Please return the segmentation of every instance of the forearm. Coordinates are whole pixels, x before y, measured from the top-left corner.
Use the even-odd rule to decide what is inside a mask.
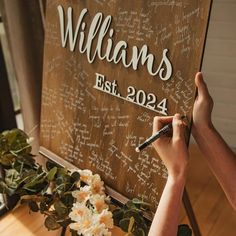
[[[176,236],[179,222],[179,215],[182,198],[185,182],[185,177],[177,178],[179,179],[174,179],[170,177],[169,176],[161,198],[155,215],[149,232],[149,236]]]
[[[204,129],[193,129],[193,135],[195,139],[198,144],[201,151],[205,158],[206,158],[209,165],[222,187],[227,197],[234,208],[236,208],[236,181],[235,183],[236,175],[236,157],[235,155],[220,135],[213,126],[209,126]]]

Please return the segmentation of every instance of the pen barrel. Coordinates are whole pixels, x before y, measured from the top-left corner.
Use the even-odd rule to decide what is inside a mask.
[[[142,150],[148,146],[152,143],[157,139],[160,137],[160,133],[159,133],[155,135],[154,135],[149,138],[143,143],[139,146],[139,150],[141,151]]]
[[[169,132],[172,127],[172,124],[169,124],[165,126],[159,131],[155,134],[149,138],[143,143],[138,147],[139,151],[140,151],[147,147],[148,146],[163,135]]]

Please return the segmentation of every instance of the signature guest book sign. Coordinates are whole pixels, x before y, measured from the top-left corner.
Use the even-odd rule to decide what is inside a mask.
[[[51,0],[47,2],[44,66],[42,100],[41,127],[41,144],[40,153],[66,166],[74,166],[84,169],[90,169],[101,176],[114,195],[119,194],[128,198],[139,197],[150,203],[155,210],[166,181],[167,172],[163,164],[151,146],[139,153],[134,152],[136,147],[151,135],[153,118],[157,115],[163,116],[172,115],[177,112],[191,119],[191,115],[195,96],[194,75],[200,69],[211,2],[210,0],[188,0],[184,1],[154,0],[138,0],[134,1],[112,0]]]

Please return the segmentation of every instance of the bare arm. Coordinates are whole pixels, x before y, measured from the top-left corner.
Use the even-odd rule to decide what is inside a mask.
[[[179,216],[180,208],[182,200],[183,191],[185,183],[185,179],[184,178],[176,180],[174,179],[168,178],[167,182],[162,195],[160,202],[153,220],[151,228],[149,232],[149,236],[176,236],[179,222]]]
[[[168,172],[168,177],[166,185],[163,192],[149,232],[149,236],[176,236],[179,222],[179,217],[180,209],[186,176],[186,171],[188,160],[188,153],[184,137],[184,126],[178,114],[174,118],[170,117],[158,117],[154,119],[153,131],[154,133],[162,127],[166,123],[170,122],[171,119],[173,119],[173,138],[163,137],[156,141],[153,145],[156,150],[167,168]]]
[[[236,156],[229,147],[214,127],[211,120],[211,114],[213,106],[213,102],[206,85],[203,80],[202,74],[198,73],[196,76],[195,81],[198,88],[198,96],[196,100],[194,105],[193,116],[193,127],[192,132],[195,139],[200,149],[207,161],[211,169],[215,175],[226,195],[229,201],[236,211]]]

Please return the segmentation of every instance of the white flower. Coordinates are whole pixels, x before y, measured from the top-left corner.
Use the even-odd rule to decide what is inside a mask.
[[[92,178],[93,176],[91,171],[86,169],[84,170],[79,170],[80,177],[81,181],[82,181],[89,185],[91,184]]]
[[[91,211],[87,208],[85,204],[78,203],[74,203],[72,209],[72,210],[69,215],[70,218],[74,221],[79,221],[84,218],[88,218],[92,216]]]
[[[81,224],[77,222],[75,223],[71,223],[69,226],[71,229],[76,231],[80,230],[81,226]]]
[[[72,229],[76,230],[78,235],[89,236],[96,236],[88,233],[90,232],[93,225],[92,218],[90,218],[92,217],[88,218],[87,217],[82,219],[76,224],[77,223],[72,223],[68,226]]]
[[[69,216],[74,223],[70,223],[70,228],[76,231],[78,235],[89,236],[111,236],[111,232],[109,232],[109,229],[113,228],[113,222],[112,213],[108,209],[107,201],[109,203],[109,197],[106,197],[104,190],[104,183],[98,174],[93,175],[90,170],[79,170],[80,176],[80,180],[86,183],[87,185],[81,188],[78,180],[77,186],[79,189],[72,192],[72,196],[76,199],[76,203],[74,203],[71,211]],[[90,204],[87,204],[89,200]]]
[[[85,202],[89,199],[91,192],[91,187],[89,186],[85,186],[83,187],[82,187],[78,190],[76,190],[72,192],[72,196],[77,199],[77,202]]]
[[[93,194],[102,194],[100,195],[104,194],[104,183],[101,179],[100,176],[96,174],[96,175],[93,176],[91,186],[91,190]]]
[[[104,224],[98,224],[94,225],[84,233],[88,233],[86,234],[83,235],[85,236],[111,236],[111,232],[109,232],[107,228],[106,228]]]
[[[107,228],[113,228],[114,224],[112,216],[112,214],[108,209],[104,209],[106,210],[103,210],[101,214],[99,214],[99,222],[100,224],[104,224]]]
[[[93,205],[98,213],[99,213],[103,212],[101,211],[108,208],[108,206],[105,202],[106,195],[105,197],[105,195],[101,195],[97,194],[96,195],[92,195],[90,199],[89,200],[92,205]]]

